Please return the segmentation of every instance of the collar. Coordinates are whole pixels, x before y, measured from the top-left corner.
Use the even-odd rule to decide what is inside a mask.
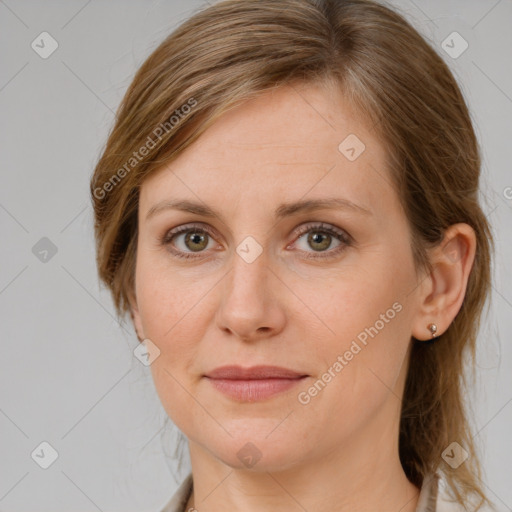
[[[439,474],[433,473],[424,478],[419,497],[417,507],[415,512],[437,512],[438,488]],[[189,473],[175,492],[170,501],[164,507],[160,512],[186,512],[185,507],[189,499],[193,489],[193,484],[192,473]]]

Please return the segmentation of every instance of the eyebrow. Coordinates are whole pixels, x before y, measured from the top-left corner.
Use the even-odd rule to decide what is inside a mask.
[[[346,199],[329,197],[320,199],[300,200],[295,202],[283,203],[275,209],[274,213],[275,219],[280,219],[301,213],[306,213],[314,210],[327,209],[334,209],[349,210],[358,213],[368,215],[373,215],[370,210],[350,201]],[[146,216],[146,220],[165,210],[174,209],[206,217],[222,219],[222,215],[218,212],[207,205],[188,200],[164,200],[151,207]]]

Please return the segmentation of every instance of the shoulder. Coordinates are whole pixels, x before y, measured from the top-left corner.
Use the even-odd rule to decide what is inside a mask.
[[[192,475],[193,474],[189,473],[180,485],[166,505],[162,508],[160,512],[186,512],[184,509],[192,491],[192,487],[193,483],[192,479]]]
[[[467,508],[463,506],[449,497],[447,492],[445,483],[443,479],[439,476],[438,487],[438,492],[436,506],[436,512],[472,512],[477,508]],[[491,509],[487,507],[481,507],[477,512],[496,512]]]
[[[467,509],[460,504],[456,502],[450,501],[444,496],[438,496],[436,507],[436,512],[468,512]]]

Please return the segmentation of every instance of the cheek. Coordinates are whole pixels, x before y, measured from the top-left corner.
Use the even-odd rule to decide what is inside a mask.
[[[360,271],[354,268],[352,272],[332,276],[328,282],[303,283],[302,287],[297,287],[297,294],[308,298],[315,315],[310,311],[298,321],[303,323],[303,332],[307,330],[306,319],[313,321],[324,334],[323,338],[318,335],[315,349],[319,372],[326,372],[330,367],[337,377],[332,380],[338,383],[328,387],[336,389],[344,399],[338,404],[349,403],[356,408],[358,403],[376,400],[387,392],[386,386],[393,388],[400,373],[410,341],[409,314],[405,305],[406,291],[409,281],[409,274],[406,266],[392,268],[383,264],[382,259],[380,264],[376,262],[369,270]]]
[[[137,300],[142,323],[146,336],[154,341],[164,349],[171,349],[174,344],[178,344],[182,349],[186,349],[188,340],[193,341],[201,333],[190,325],[190,318],[197,318],[199,310],[204,310],[205,295],[215,282],[203,278],[199,279],[184,275],[180,270],[167,264],[165,258],[143,254],[137,262],[136,281]]]
[[[346,304],[342,313],[339,309],[339,316],[330,318],[330,324],[337,333],[336,337],[330,337],[330,342],[319,343],[316,354],[318,372],[302,391],[301,399],[306,417],[315,418],[315,422],[326,425],[326,437],[347,437],[370,423],[372,417],[378,414],[386,402],[391,406],[399,406],[401,393],[401,377],[408,347],[405,311],[401,305],[395,303],[395,308],[384,293],[378,302],[375,296],[363,303],[364,307],[349,308]],[[384,314],[385,321],[380,318],[380,313]]]
[[[186,404],[190,397],[179,384],[189,388],[191,376],[198,374],[194,365],[197,360],[201,343],[213,314],[213,305],[208,291],[214,291],[215,282],[220,278],[216,275],[206,276],[196,279],[170,266],[164,258],[142,252],[137,262],[136,283],[137,303],[145,336],[157,345],[161,354],[151,365],[154,382],[164,406],[170,414],[168,404],[183,403],[182,409],[187,410]]]
[[[353,267],[347,270],[331,272],[314,280],[296,280],[293,284],[293,289],[296,296],[303,299],[301,304],[297,303],[302,311],[300,323],[308,319],[320,325],[324,336],[339,341],[334,348],[342,350],[344,342],[357,338],[362,342],[375,336],[379,339],[389,337],[392,343],[394,338],[391,333],[396,331],[403,322],[404,298],[408,280],[406,272],[385,266],[380,262],[374,262],[368,266],[371,270]]]

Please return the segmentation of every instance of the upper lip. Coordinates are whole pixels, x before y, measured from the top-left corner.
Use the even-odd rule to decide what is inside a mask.
[[[245,368],[234,365],[225,366],[219,367],[205,374],[206,377],[217,379],[244,380],[278,378],[285,378],[292,379],[306,376],[306,374],[294,371],[283,367],[262,365]]]

